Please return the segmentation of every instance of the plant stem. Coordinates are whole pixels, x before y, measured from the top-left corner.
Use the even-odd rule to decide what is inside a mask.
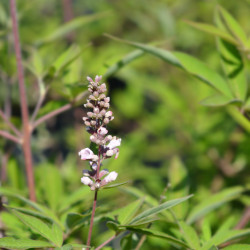
[[[11,123],[9,119],[4,113],[1,109],[0,111],[0,115],[5,122],[13,131],[17,136],[21,137],[22,135],[20,131],[15,127],[13,123]]]
[[[91,239],[93,226],[95,213],[97,200],[98,189],[96,189],[95,192],[94,200],[93,202],[92,213],[90,222],[90,226],[88,236],[87,244],[89,247],[91,243]],[[99,172],[101,164],[101,158],[100,160],[101,154],[101,146],[99,146],[98,149],[98,164],[97,169],[96,178],[99,179]],[[89,249],[88,247],[87,250]]]
[[[92,212],[90,223],[90,226],[88,236],[87,245],[90,246],[91,242],[92,231],[93,227],[95,212],[96,208],[97,198],[98,190],[95,190],[95,194],[93,203]],[[89,250],[89,248],[86,249]]]
[[[14,44],[17,64],[18,78],[21,107],[22,118],[23,128],[23,149],[25,162],[27,179],[28,183],[30,200],[34,201],[36,200],[35,191],[34,177],[33,172],[33,168],[31,148],[30,142],[31,136],[31,131],[29,123],[29,118],[27,102],[26,97],[26,92],[24,80],[24,73],[23,69],[21,52],[19,36],[17,19],[16,6],[16,0],[10,0],[10,7],[11,17],[13,28]]]
[[[113,236],[106,241],[96,248],[95,249],[95,250],[99,250],[110,242],[114,239],[115,239],[117,235],[115,235]]]
[[[17,137],[12,135],[6,131],[2,130],[0,130],[0,134],[1,136],[6,138],[7,139],[11,140],[16,143],[20,144],[21,142],[21,140]]]
[[[32,131],[39,125],[45,121],[63,112],[68,110],[73,107],[75,103],[85,96],[87,93],[88,92],[84,92],[80,94],[70,103],[66,104],[63,106],[41,117],[32,124]]]

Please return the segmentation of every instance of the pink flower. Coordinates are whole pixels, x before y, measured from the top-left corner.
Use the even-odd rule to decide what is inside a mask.
[[[118,173],[114,171],[113,171],[109,173],[103,180],[106,184],[115,180],[116,180],[116,179],[118,175]]]
[[[111,117],[113,113],[111,112],[113,111],[108,111],[107,113],[106,111],[105,117]]]
[[[91,160],[95,161],[99,158],[98,157],[97,155],[93,155],[95,154],[88,148],[84,148],[86,149],[83,149],[78,153],[81,158],[81,160]]]
[[[108,130],[106,128],[102,127],[100,127],[97,131],[98,134],[102,135],[106,135],[108,132]]]
[[[91,186],[92,184],[93,186],[93,181],[88,177],[85,176],[81,178],[81,182],[85,185]]]
[[[113,149],[121,145],[121,139],[120,138],[118,139],[115,138],[111,140],[107,146],[109,149]]]

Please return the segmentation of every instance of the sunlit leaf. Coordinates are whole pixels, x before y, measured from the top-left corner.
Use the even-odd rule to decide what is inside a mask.
[[[187,223],[190,224],[194,222],[202,217],[208,213],[223,205],[225,203],[237,198],[245,189],[242,187],[232,187],[234,188],[229,188],[222,191],[218,193],[205,198],[202,202],[194,207],[191,212],[187,219]]]
[[[18,239],[11,237],[2,237],[4,238],[0,238],[0,247],[8,249],[20,249],[37,248],[41,248],[52,247],[54,246],[50,243],[45,241],[38,240],[24,239]]]

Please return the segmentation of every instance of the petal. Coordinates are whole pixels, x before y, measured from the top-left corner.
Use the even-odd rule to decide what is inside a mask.
[[[102,127],[100,127],[97,131],[98,134],[102,135],[106,135],[108,132],[108,130],[106,128]]]
[[[89,177],[85,177],[85,176],[81,178],[81,182],[85,185],[88,185],[89,186],[93,184],[93,182]]]
[[[109,149],[112,149],[117,147],[121,145],[121,139],[120,138],[118,139],[114,138],[114,140],[113,138],[107,146]]]
[[[104,169],[105,170],[101,170],[99,174],[99,179],[108,174],[110,172],[108,170]]]
[[[84,148],[86,149],[83,149],[78,153],[81,158],[81,160],[85,160],[92,159],[94,155],[94,153],[88,148]]]
[[[115,180],[116,180],[116,179],[118,175],[118,173],[114,171],[110,173],[109,174],[109,175],[104,178],[104,181],[107,183],[111,182]]]

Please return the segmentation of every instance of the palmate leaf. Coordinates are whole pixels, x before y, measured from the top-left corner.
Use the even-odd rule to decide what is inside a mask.
[[[23,239],[18,239],[11,237],[2,237],[4,238],[0,238],[0,246],[1,248],[12,249],[23,249],[36,248],[40,248],[53,247],[54,245],[49,242],[39,240]]]
[[[205,197],[204,201],[203,201],[195,207],[194,208],[190,214],[187,219],[187,223],[190,224],[194,222],[202,217],[208,213],[214,210],[219,207],[225,203],[237,198],[245,190],[243,187],[232,187],[234,188],[229,188],[222,191],[209,197]]]

